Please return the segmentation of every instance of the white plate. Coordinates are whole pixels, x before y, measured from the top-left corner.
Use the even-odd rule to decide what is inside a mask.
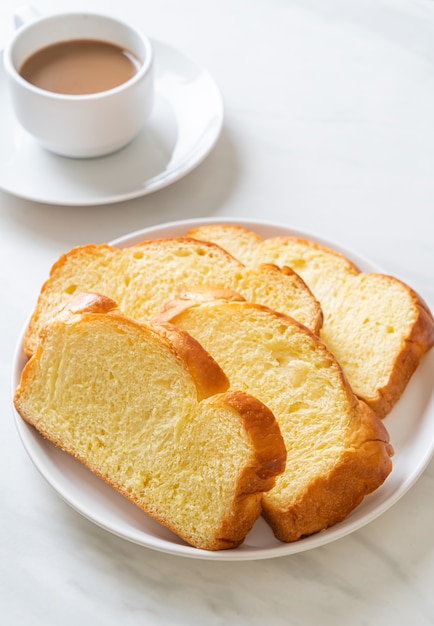
[[[369,496],[342,522],[326,530],[291,544],[281,543],[275,539],[266,523],[260,518],[241,546],[233,550],[214,552],[199,550],[187,545],[165,528],[152,520],[140,510],[100,480],[78,462],[46,441],[15,412],[16,424],[24,446],[37,468],[57,492],[75,509],[93,522],[118,536],[143,546],[168,553],[188,557],[218,561],[237,561],[270,558],[299,553],[331,542],[347,535],[371,522],[398,501],[414,483],[426,467],[434,451],[434,392],[432,382],[432,373],[434,369],[434,350],[430,350],[414,375],[401,399],[384,421],[395,449],[392,473],[378,490]],[[226,219],[219,221],[240,223],[266,237],[276,235],[295,235],[317,240],[343,252],[364,271],[378,271],[378,267],[345,249],[309,233],[296,231],[288,227],[268,223]],[[111,242],[120,247],[126,247],[147,239],[180,235],[190,228],[220,220],[187,220],[144,229]],[[22,351],[21,338],[16,350],[12,385],[15,390],[26,359]]]
[[[204,159],[216,143],[223,123],[223,102],[218,88],[208,73],[174,48],[154,40],[156,100],[151,118],[139,136],[124,149],[106,157],[85,160],[64,158],[50,153],[42,148],[17,122],[9,99],[2,57],[0,65],[0,189],[20,197],[39,202],[61,205],[95,205],[112,203],[145,195],[169,185],[188,173]]]

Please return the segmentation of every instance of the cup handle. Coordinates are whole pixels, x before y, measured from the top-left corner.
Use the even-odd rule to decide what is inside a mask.
[[[14,14],[14,20],[15,30],[26,24],[40,17],[40,15],[34,7],[30,5],[25,5],[18,8]]]

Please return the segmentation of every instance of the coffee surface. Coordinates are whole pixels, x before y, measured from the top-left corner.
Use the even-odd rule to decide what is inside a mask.
[[[132,53],[108,42],[93,40],[79,39],[55,43],[43,48],[34,53],[24,62],[19,71],[22,77],[39,88],[63,94],[77,95],[95,93],[111,89],[127,81],[137,72],[140,62]]]

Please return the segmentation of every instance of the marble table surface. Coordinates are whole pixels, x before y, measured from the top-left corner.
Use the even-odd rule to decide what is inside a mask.
[[[174,46],[210,72],[222,92],[225,114],[221,135],[207,159],[175,183],[149,194],[110,204],[73,206],[39,202],[0,190],[0,346],[0,462],[0,597],[1,623],[9,626],[138,625],[311,625],[349,626],[434,624],[434,461],[430,461],[416,483],[392,508],[358,531],[321,547],[280,558],[237,562],[216,562],[175,556],[133,544],[100,528],[65,503],[34,467],[19,439],[11,408],[11,367],[17,339],[53,262],[63,252],[78,244],[107,241],[141,228],[180,219],[201,218],[269,220],[318,234],[349,248],[411,285],[434,308],[434,2],[430,0],[197,0],[145,2],[138,0],[75,0],[41,0],[35,4],[41,13],[88,8],[130,19],[156,39]],[[12,34],[12,14],[22,2],[3,0],[0,10],[0,45]],[[0,129],[0,145],[8,129]]]

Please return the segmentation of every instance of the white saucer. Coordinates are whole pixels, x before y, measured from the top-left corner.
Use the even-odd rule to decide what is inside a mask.
[[[223,123],[223,105],[220,92],[211,76],[202,68],[175,49],[166,44],[154,40],[156,101],[152,115],[146,127],[134,141],[121,151],[103,158],[80,160],[59,157],[44,150],[18,123],[13,112],[7,91],[6,78],[2,61],[0,67],[0,189],[22,198],[45,203],[63,205],[95,205],[112,203],[145,195],[169,185],[188,173],[206,157],[217,141]]]

